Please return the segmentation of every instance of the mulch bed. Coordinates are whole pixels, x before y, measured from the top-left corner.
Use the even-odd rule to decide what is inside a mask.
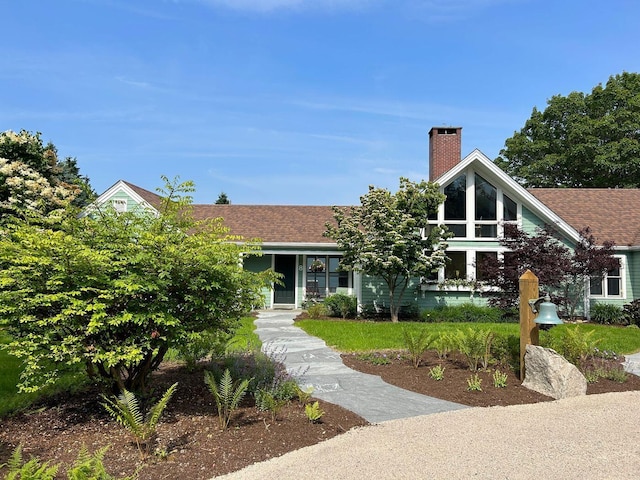
[[[175,382],[179,382],[178,390],[170,402],[158,428],[158,452],[142,460],[131,436],[111,419],[100,404],[101,400],[98,390],[90,390],[78,395],[48,401],[29,410],[3,419],[0,434],[0,464],[5,463],[16,446],[22,443],[25,460],[35,456],[52,464],[63,463],[57,478],[66,478],[64,465],[71,465],[83,444],[92,452],[109,444],[104,461],[107,471],[117,478],[130,475],[139,468],[139,479],[146,480],[186,478],[191,480],[208,479],[330,438],[368,423],[359,416],[338,406],[320,401],[324,414],[321,423],[313,424],[309,422],[301,405],[295,402],[286,407],[274,422],[268,412],[259,412],[249,397],[236,414],[229,429],[221,431],[215,409],[214,400],[204,383],[202,370],[192,374],[180,366],[168,364],[155,373],[154,385],[159,393]],[[381,376],[387,382],[412,391],[463,404],[480,407],[541,402],[553,400],[522,387],[517,377],[507,368],[500,368],[507,376],[507,386],[502,388],[493,387],[492,371],[479,371],[478,375],[482,380],[482,391],[468,391],[467,379],[472,375],[462,357],[453,356],[442,362],[433,351],[426,353],[419,368],[413,368],[409,360],[396,352],[384,352],[391,363],[384,365],[374,365],[356,355],[342,355],[345,364],[357,370]],[[640,389],[640,377],[630,375],[625,384],[603,379],[587,388],[589,394]],[[438,382],[429,376],[429,369],[440,364],[444,367],[444,379]],[[5,475],[7,469],[0,469],[0,476]]]

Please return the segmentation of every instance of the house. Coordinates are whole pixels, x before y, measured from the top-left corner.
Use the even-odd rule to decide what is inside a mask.
[[[640,296],[640,208],[640,189],[525,189],[477,149],[461,158],[461,127],[435,127],[429,131],[429,180],[437,182],[446,197],[438,212],[427,220],[430,226],[445,224],[454,235],[448,242],[447,256],[452,260],[429,282],[414,280],[402,303],[413,303],[423,308],[467,302],[477,294],[471,286],[474,280],[482,280],[482,258],[504,254],[504,248],[499,243],[505,224],[513,224],[530,233],[546,225],[553,225],[566,244],[572,246],[579,240],[579,231],[588,225],[599,241],[614,241],[621,268],[610,272],[602,279],[592,280],[588,300],[592,303],[602,301],[622,305]],[[283,275],[284,283],[264,292],[266,308],[293,308],[302,306],[306,298],[322,298],[338,292],[357,296],[359,304],[385,303],[387,293],[385,284],[378,279],[355,273],[343,272],[338,269],[341,254],[334,241],[323,236],[326,222],[333,221],[331,206],[227,205],[197,204],[193,209],[196,219],[222,217],[232,233],[248,239],[261,238],[263,256],[245,259],[244,267],[255,272],[271,268]],[[117,210],[124,211],[136,208],[157,209],[161,200],[158,195],[121,179],[95,201],[99,204],[112,203]]]

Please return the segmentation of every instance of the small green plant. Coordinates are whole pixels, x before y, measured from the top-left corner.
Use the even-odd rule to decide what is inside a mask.
[[[448,332],[444,332],[434,338],[432,345],[436,352],[440,360],[446,359],[455,346],[455,337]]]
[[[467,390],[470,391],[482,391],[482,379],[480,378],[479,377],[477,373],[467,379],[467,386],[468,384]]]
[[[593,338],[595,331],[583,329],[578,325],[569,325],[559,330],[559,333],[550,340],[551,346],[556,352],[575,365],[579,365],[595,353],[599,340]]]
[[[289,403],[289,399],[278,398],[270,391],[266,389],[262,389],[257,391],[255,395],[256,407],[260,410],[270,412],[272,421],[277,421],[277,417],[284,407]]]
[[[225,351],[228,344],[233,335],[223,331],[217,330],[215,331],[190,332],[177,348],[179,356],[184,361],[189,372],[194,372],[199,361],[209,356],[221,356]]]
[[[423,355],[429,348],[433,341],[433,337],[426,329],[422,329],[416,334],[412,333],[410,330],[406,328],[402,330],[404,348],[406,348],[412,364],[414,368],[418,368],[420,364]]]
[[[324,411],[321,409],[318,401],[312,403],[314,404],[309,403],[305,405],[305,413],[308,419],[312,423],[318,423],[323,415],[324,415]]]
[[[228,427],[231,418],[246,393],[251,379],[244,379],[238,382],[234,382],[231,375],[228,367],[224,372],[218,384],[213,374],[209,371],[205,371],[205,382],[215,399],[221,427],[224,431]]]
[[[103,459],[108,447],[104,447],[91,454],[89,452],[87,448],[83,445],[80,450],[76,459],[72,467],[67,470],[67,478],[70,480],[117,480],[107,473],[103,464]],[[119,480],[134,480],[137,476],[137,472],[132,475]]]
[[[494,387],[499,388],[504,388],[507,386],[507,382],[508,376],[507,374],[499,371],[500,370],[495,370],[492,377],[493,381]]]
[[[466,357],[469,367],[471,371],[477,371],[481,364],[484,369],[488,368],[491,358],[491,346],[494,336],[490,330],[469,327],[465,330],[457,330],[456,335],[456,341],[458,350]]]
[[[375,365],[387,365],[392,363],[391,359],[390,359],[386,353],[372,352],[365,352],[367,353],[358,354],[356,359]]]
[[[303,389],[299,387],[298,388],[297,392],[298,400],[302,405],[306,405],[310,400],[313,393],[313,388],[314,387],[310,386],[304,389]]]
[[[429,369],[429,376],[433,379],[437,381],[443,380],[444,378],[444,374],[445,368],[441,366],[443,365],[438,365]]]
[[[174,383],[167,390],[157,403],[151,407],[146,416],[142,414],[139,402],[135,395],[132,392],[125,390],[114,400],[102,395],[103,399],[106,401],[101,404],[107,411],[118,423],[132,434],[135,440],[139,451],[143,456],[149,453],[151,444],[155,437],[158,423],[163,412],[177,388],[178,383]]]
[[[37,458],[32,458],[27,462],[23,462],[22,451],[22,447],[20,444],[13,452],[6,465],[9,469],[8,473],[5,477],[6,480],[16,480],[20,479],[39,480],[54,480],[59,468],[58,465],[49,466],[48,462],[43,463]],[[1,468],[5,465],[0,465]]]

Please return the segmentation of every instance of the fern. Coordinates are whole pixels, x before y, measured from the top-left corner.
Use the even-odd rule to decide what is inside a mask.
[[[418,368],[423,355],[433,342],[434,340],[433,336],[428,333],[426,329],[422,329],[419,334],[415,335],[407,329],[403,329],[402,332],[404,345],[408,352],[411,359],[412,364],[414,368]]]
[[[23,464],[22,451],[22,447],[20,444],[13,452],[6,465],[9,467],[9,473],[5,476],[5,480],[16,480],[20,479],[31,480],[53,480],[57,473],[59,465],[50,466],[47,462],[41,464],[38,458],[34,458]]]
[[[105,402],[102,404],[107,411],[116,421],[133,435],[140,453],[143,454],[142,444],[145,446],[145,453],[149,454],[150,442],[155,436],[160,417],[177,388],[178,383],[175,383],[168,389],[162,397],[149,411],[145,418],[142,414],[138,400],[134,394],[125,389],[115,401],[103,395]]]
[[[313,423],[317,423],[321,418],[324,415],[324,411],[321,409],[318,400],[312,404],[305,404],[305,413],[309,421]]]
[[[249,386],[250,379],[244,379],[239,382],[234,382],[231,376],[229,369],[225,369],[219,383],[216,382],[215,378],[211,372],[205,370],[205,382],[215,399],[221,427],[224,431],[228,427],[231,417],[245,395]]]
[[[70,480],[117,480],[107,473],[103,464],[103,459],[108,447],[104,447],[98,450],[92,455],[88,451],[87,447],[83,445],[80,450],[76,459],[72,467],[67,470],[67,478]],[[137,477],[137,472],[131,476],[125,477],[119,480],[132,480]]]

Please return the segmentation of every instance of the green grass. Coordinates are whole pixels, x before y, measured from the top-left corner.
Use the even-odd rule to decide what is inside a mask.
[[[497,334],[506,336],[511,335],[519,336],[519,324],[493,323],[433,323],[403,322],[399,323],[379,322],[316,320],[308,319],[296,322],[296,324],[311,335],[321,338],[331,347],[343,352],[361,352],[388,349],[404,349],[402,330],[406,328],[414,331],[425,329],[437,335],[469,327],[489,329]],[[579,325],[579,328],[592,329],[596,331],[595,337],[601,339],[598,347],[602,350],[609,350],[621,354],[628,354],[640,351],[640,329],[632,328],[624,328],[591,324],[587,325]],[[571,326],[559,326],[551,330],[549,334],[559,333],[561,328],[566,328]]]
[[[67,391],[74,391],[86,384],[86,375],[82,372],[70,372],[62,374],[55,384],[47,387],[38,392],[30,393],[19,393],[17,385],[20,381],[20,374],[22,370],[21,361],[17,358],[11,355],[5,350],[0,348],[0,417],[6,416],[9,413],[27,408],[39,399]],[[0,344],[6,344],[10,341],[10,337],[5,332],[0,329]]]
[[[437,335],[469,327],[489,329],[497,333],[507,335],[518,335],[520,327],[516,324],[494,323],[438,323],[404,322],[398,323],[380,322],[315,320],[306,319],[295,323],[311,335],[322,338],[329,346],[343,352],[356,352],[387,349],[404,349],[403,328],[415,332],[424,328]]]
[[[255,317],[243,317],[240,321],[240,325],[236,331],[234,337],[229,341],[228,351],[240,351],[259,350],[262,344],[258,336],[255,332],[256,327],[254,323]]]

